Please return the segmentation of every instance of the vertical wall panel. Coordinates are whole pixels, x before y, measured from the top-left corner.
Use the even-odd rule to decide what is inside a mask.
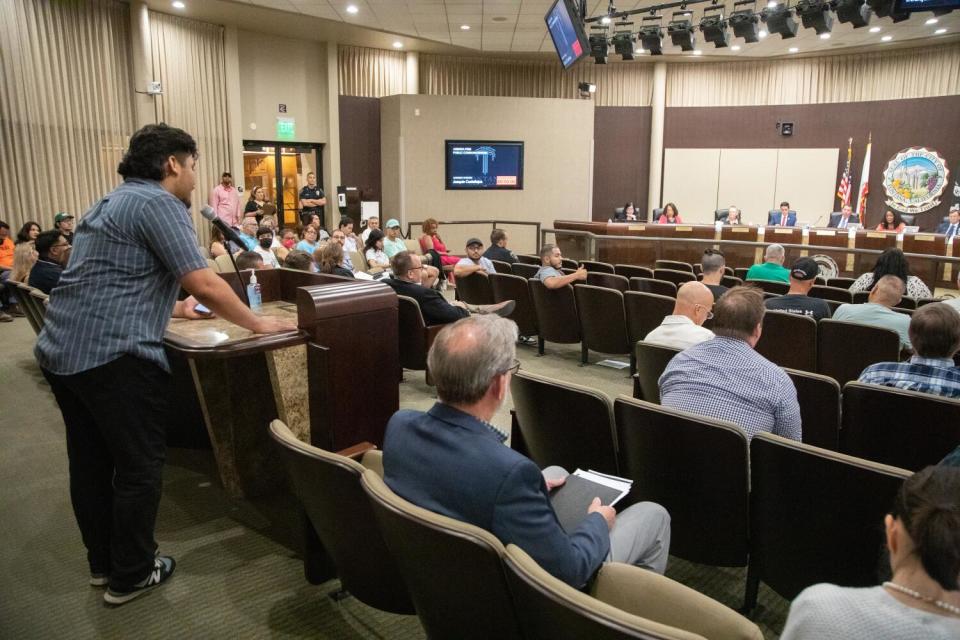
[[[720,149],[674,149],[666,148],[664,155],[663,203],[672,202],[676,205],[682,220],[686,223],[713,223],[713,210],[716,206],[719,180]]]
[[[743,221],[753,224],[764,223],[769,209],[775,198],[774,192],[777,180],[778,149],[722,149],[720,161],[720,174],[716,208],[735,206],[741,209]]]

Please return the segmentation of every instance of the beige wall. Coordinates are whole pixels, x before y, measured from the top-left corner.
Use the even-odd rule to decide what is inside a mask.
[[[278,116],[294,118],[296,122],[296,142],[328,142],[328,119],[326,47],[325,43],[285,38],[257,33],[238,31],[238,48],[243,139],[276,140],[276,120]],[[288,113],[282,114],[277,110],[280,103],[286,104]]]
[[[582,100],[408,95],[381,98],[381,165],[383,180],[383,212],[388,217],[399,217],[405,230],[407,222],[433,217],[441,221],[470,220],[511,220],[538,221],[550,227],[555,219],[589,220],[592,197],[591,171],[594,106],[591,101]],[[512,191],[479,191],[445,190],[444,142],[449,139],[524,140],[524,189]],[[452,226],[441,234],[451,251],[460,252],[467,233],[476,233],[487,242],[490,228],[488,224],[481,235],[479,229],[457,229]],[[527,241],[521,243],[521,231],[513,233],[518,242],[517,249],[526,250]]]

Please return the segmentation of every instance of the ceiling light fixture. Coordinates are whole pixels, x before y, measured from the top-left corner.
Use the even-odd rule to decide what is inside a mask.
[[[767,31],[761,29],[757,34],[757,36],[761,39],[766,38],[768,35]]]
[[[651,17],[644,17],[642,25],[639,32],[639,36],[642,47],[653,55],[662,55],[662,45],[663,31],[660,24],[661,16],[655,16]]]
[[[357,6],[351,4],[346,7],[346,12],[349,14],[353,15],[358,14],[359,10]]]
[[[788,49],[789,53],[796,53],[800,50],[796,47],[792,47]]]
[[[893,40],[891,35],[886,35],[882,37],[881,36],[881,41],[886,42]]]
[[[793,11],[786,3],[777,5],[773,8],[765,8],[761,13],[761,19],[767,26],[768,32],[780,34],[782,39],[792,38],[796,36],[798,29],[798,24],[793,17]]]
[[[608,25],[611,23],[611,19],[609,16],[605,16],[601,18],[601,24]]]
[[[881,27],[877,26],[873,27],[872,26],[869,30],[870,33],[876,33],[881,31]]]
[[[947,32],[947,29],[945,28],[937,28],[934,33],[937,35],[939,35],[943,34]]]
[[[703,51],[698,49],[693,51],[693,55],[696,56],[701,56],[703,52],[701,52]]]
[[[185,3],[180,0],[176,0],[172,2],[172,4],[173,8],[182,10],[186,7]]]
[[[743,38],[746,43],[754,43],[758,41],[758,27],[759,19],[754,12],[754,4],[753,0],[738,0],[734,2],[734,7],[728,21],[733,30],[735,38]],[[766,32],[761,32],[765,36]]]
[[[742,48],[738,45],[734,45],[730,47],[731,51],[738,51]]]
[[[868,25],[873,14],[871,8],[866,4],[864,0],[836,0],[834,6],[838,21],[841,23],[851,23],[855,29]]]
[[[634,36],[630,29],[632,23],[626,22],[616,24],[622,29],[615,33],[612,40],[616,54],[621,56],[622,60],[628,61],[633,60],[634,46],[636,41]]]
[[[392,45],[393,47],[398,49],[403,47],[403,43],[399,41],[395,41]]]
[[[938,19],[934,17],[935,18],[930,18],[925,21],[926,26],[927,25],[932,25],[938,23]]]
[[[867,4],[871,7],[874,13],[881,18],[888,17],[895,23],[909,19],[912,14],[897,10],[897,0],[867,0]]]
[[[693,51],[696,45],[694,28],[690,18],[690,14],[686,12],[675,12],[671,21],[668,23],[667,30],[673,44],[680,47],[682,51]]]
[[[705,8],[699,25],[699,29],[703,34],[705,41],[714,43],[716,48],[720,48],[727,47],[729,39],[728,22],[724,19],[723,11],[725,6],[719,5],[715,5],[710,7]]]
[[[820,34],[819,38],[822,40],[826,40],[830,39],[831,35],[830,33],[822,33],[824,34]]]
[[[833,19],[832,6],[828,1],[822,0],[800,0],[794,9],[801,18],[802,23],[805,28],[813,28],[818,35],[829,33],[832,29]]]
[[[470,25],[464,24],[460,26],[461,31],[462,30],[467,31],[471,29]]]

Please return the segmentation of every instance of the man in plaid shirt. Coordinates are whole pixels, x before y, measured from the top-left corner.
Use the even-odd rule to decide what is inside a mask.
[[[859,377],[860,382],[883,385],[911,391],[915,391],[953,398],[960,398],[960,367],[956,366],[952,356],[960,349],[960,314],[944,303],[934,303],[923,306],[914,313],[909,326],[909,335],[916,354],[907,362],[885,362],[872,365],[866,368]]]

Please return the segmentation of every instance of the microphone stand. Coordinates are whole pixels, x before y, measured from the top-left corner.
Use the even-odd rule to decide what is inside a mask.
[[[224,238],[224,245],[228,256],[238,277],[241,293],[240,299],[241,298],[248,308],[250,308],[250,302],[246,291],[246,287],[244,286],[241,273],[238,267],[233,254],[230,249],[230,241]]]

